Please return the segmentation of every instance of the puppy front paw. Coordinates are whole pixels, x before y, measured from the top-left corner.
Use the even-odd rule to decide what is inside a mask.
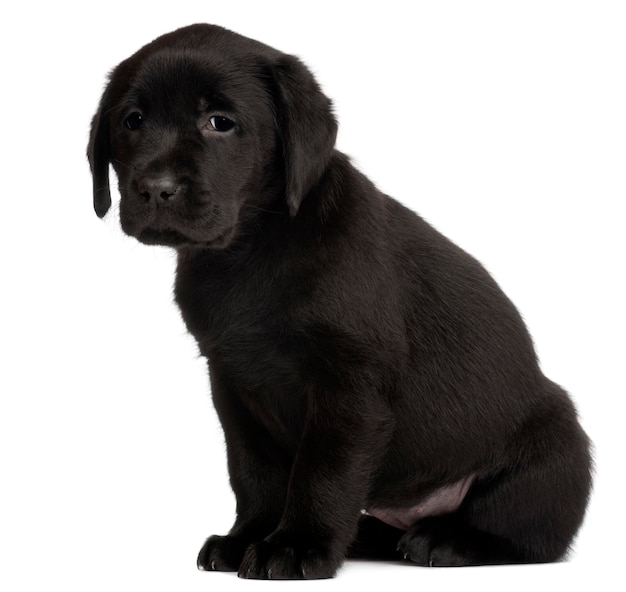
[[[197,566],[200,571],[238,571],[240,565],[246,549],[250,542],[235,536],[218,536],[214,535],[207,539],[199,553],[197,560]]]
[[[251,544],[247,549],[240,565],[238,574],[240,578],[255,579],[321,579],[334,577],[341,562],[340,557],[335,557],[327,550],[299,545],[279,544],[267,541]]]

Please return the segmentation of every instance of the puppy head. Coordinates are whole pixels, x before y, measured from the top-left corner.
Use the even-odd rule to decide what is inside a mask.
[[[337,130],[330,103],[304,65],[295,58],[221,28],[208,25],[192,25],[156,39],[114,69],[92,122],[88,153],[93,179],[94,208],[99,217],[105,215],[111,204],[108,174],[110,163],[117,174],[121,196],[120,213],[123,230],[146,244],[224,248],[235,240],[242,218],[277,199],[286,204],[292,217],[296,215],[302,200],[321,176],[332,154]]]

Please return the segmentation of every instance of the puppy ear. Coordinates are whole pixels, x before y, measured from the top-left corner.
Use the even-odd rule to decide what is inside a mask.
[[[92,120],[90,136],[87,152],[93,179],[93,203],[96,214],[102,219],[111,206],[111,200],[109,180],[110,147],[109,142],[109,100],[111,92],[109,84],[101,99],[99,107]]]
[[[283,55],[274,66],[273,70],[276,86],[276,102],[278,133],[282,141],[285,162],[286,180],[286,197],[291,215],[295,216],[304,197],[320,178],[330,159],[335,143],[337,131],[337,123],[333,115],[331,101],[325,96],[311,73],[302,62],[293,56]]]

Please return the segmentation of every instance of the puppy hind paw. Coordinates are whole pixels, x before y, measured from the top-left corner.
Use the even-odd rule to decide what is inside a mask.
[[[442,543],[431,548],[429,559],[429,567],[459,567],[475,565],[474,561],[464,554],[456,549],[453,544]]]
[[[421,524],[417,524],[403,535],[399,541],[397,549],[404,560],[424,567],[441,567],[468,566],[476,563],[464,549],[461,539],[455,533],[449,522],[444,520],[438,521],[434,520]]]
[[[431,543],[430,537],[426,535],[419,535],[407,536],[408,533],[399,540],[397,549],[404,560],[422,566],[429,566]]]

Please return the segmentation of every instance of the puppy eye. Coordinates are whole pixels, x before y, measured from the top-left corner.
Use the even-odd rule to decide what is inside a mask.
[[[212,116],[209,120],[210,129],[219,132],[226,132],[232,129],[236,125],[233,121],[226,117],[222,116]]]
[[[143,125],[143,118],[140,112],[132,112],[125,118],[124,122],[127,128],[131,130],[135,130],[140,129]]]

